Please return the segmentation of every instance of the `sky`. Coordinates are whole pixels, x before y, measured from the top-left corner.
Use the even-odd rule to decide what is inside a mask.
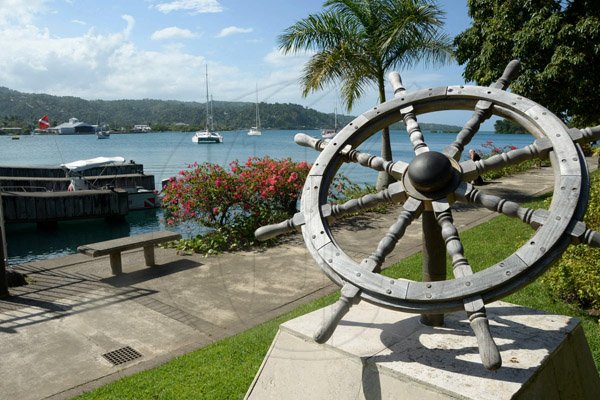
[[[284,55],[278,50],[277,37],[297,21],[322,10],[323,0],[24,0],[0,0],[0,86],[23,92],[108,100],[145,98],[205,102],[205,65],[208,69],[208,79],[211,95],[218,101],[255,101],[257,93],[260,101],[298,104],[327,113],[337,112],[357,115],[377,104],[376,88],[370,88],[349,113],[344,109],[335,86],[303,98],[298,81],[309,54]],[[454,63],[443,67],[417,67],[399,71],[408,90],[465,83],[462,75],[463,67]],[[438,3],[446,15],[444,31],[452,37],[469,27],[470,21],[465,0],[443,0]],[[466,120],[462,114],[443,114],[425,121],[463,125]],[[393,98],[389,86],[387,98]]]

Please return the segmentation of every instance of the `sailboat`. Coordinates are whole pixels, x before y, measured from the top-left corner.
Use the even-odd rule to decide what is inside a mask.
[[[98,139],[106,139],[110,138],[110,130],[108,125],[104,124],[100,125],[99,124],[96,131],[96,135]]]
[[[323,138],[332,138],[336,135],[338,131],[337,124],[337,108],[335,108],[334,111],[334,128],[332,129],[323,129],[321,130],[321,134]]]
[[[250,136],[259,136],[261,135],[260,124],[259,107],[258,98],[258,90],[256,87],[256,126],[251,127],[247,134]]]
[[[208,77],[207,65],[206,68],[206,123],[205,130],[201,131],[196,131],[192,138],[192,142],[197,143],[223,143],[223,138],[221,134],[217,132],[214,132],[211,128],[212,114],[209,110]]]

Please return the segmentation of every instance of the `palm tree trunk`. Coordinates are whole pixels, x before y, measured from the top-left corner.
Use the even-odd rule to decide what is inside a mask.
[[[381,156],[384,160],[391,161],[392,159],[392,154],[390,136],[390,132],[389,127],[385,127],[382,131],[381,142]],[[393,183],[394,179],[388,174],[384,171],[380,171],[377,178],[376,187],[377,190],[381,190],[388,187],[389,183]],[[382,70],[378,78],[378,82],[380,103],[384,103],[386,101],[384,81],[384,73]]]
[[[390,141],[389,127],[385,127],[382,131],[382,134],[381,138],[382,142],[381,153],[381,157],[385,160],[392,160],[391,142]],[[376,185],[377,190],[381,190],[388,187],[388,185],[394,181],[390,175],[384,171],[380,171],[378,174]]]

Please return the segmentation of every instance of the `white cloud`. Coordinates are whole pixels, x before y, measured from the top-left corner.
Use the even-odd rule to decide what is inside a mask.
[[[234,26],[230,26],[221,30],[219,34],[216,37],[220,38],[232,35],[238,34],[249,33],[253,31],[253,29],[251,28],[242,28]]]
[[[123,19],[127,22],[127,26],[125,30],[123,31],[124,35],[128,37],[132,31],[135,25],[135,20],[132,16],[124,14],[120,17]]]
[[[218,0],[177,0],[158,4],[154,7],[165,14],[174,11],[188,11],[192,15],[203,13],[218,13],[223,11],[223,7],[220,5]]]
[[[165,40],[181,38],[192,38],[198,36],[187,29],[183,29],[176,27],[170,27],[154,32],[151,36],[151,40]]]
[[[71,22],[76,24],[83,25],[87,25],[87,23],[83,21],[75,19],[73,20],[71,20]]]
[[[74,96],[90,99],[145,98],[167,98],[183,100],[197,100],[202,98],[204,57],[183,53],[179,47],[170,47],[160,52],[148,51],[139,48],[131,42],[130,35],[136,23],[132,16],[122,15],[127,24],[121,31],[105,35],[99,34],[93,29],[78,37],[59,37],[50,33],[47,29],[40,29],[32,25],[22,26],[0,27],[0,34],[4,46],[0,54],[0,81],[5,86],[19,91]],[[218,68],[220,72],[228,68]]]
[[[47,11],[46,0],[0,0],[0,26],[11,24],[25,25],[31,23],[36,16]]]
[[[291,66],[296,65],[303,66],[308,60],[312,54],[311,52],[301,52],[293,54],[285,54],[277,48],[275,48],[262,59],[268,64],[274,66]]]

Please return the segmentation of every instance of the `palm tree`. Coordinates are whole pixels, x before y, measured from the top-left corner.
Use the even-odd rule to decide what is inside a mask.
[[[373,84],[377,87],[381,104],[386,101],[384,81],[386,71],[399,67],[411,67],[421,61],[437,65],[448,62],[452,57],[452,47],[450,38],[439,31],[443,24],[443,13],[436,4],[428,0],[325,0],[322,13],[310,15],[286,29],[278,39],[280,48],[285,54],[306,51],[315,51],[305,66],[301,82],[304,96],[330,85],[340,84],[340,95],[349,112],[368,86]],[[382,131],[382,144],[381,157],[391,161],[391,148],[388,127]],[[384,172],[379,174],[377,188],[387,187],[391,178]]]

